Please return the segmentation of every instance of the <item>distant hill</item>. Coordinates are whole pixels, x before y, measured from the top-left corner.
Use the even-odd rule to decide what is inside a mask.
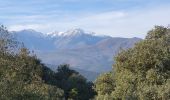
[[[41,33],[33,30],[24,30],[16,32],[13,32],[19,41],[23,42],[27,48],[31,49],[29,50],[34,50],[38,57],[45,63],[55,65],[65,64],[64,63],[70,64],[71,67],[76,68],[83,70],[95,72],[99,73],[108,71],[113,67],[111,67],[114,62],[113,60],[114,56],[118,53],[120,49],[125,49],[133,47],[133,45],[137,42],[141,40],[140,38],[122,38],[118,37],[102,36],[97,35],[93,32],[85,32],[84,30],[80,29],[72,29],[65,32],[54,32],[46,34]]]
[[[95,80],[100,74],[100,73],[89,71],[84,70],[76,68],[73,68],[73,70],[75,70],[85,77],[86,79],[87,77],[88,81],[95,81]]]
[[[84,70],[83,69],[73,68],[69,68],[72,69],[78,72],[86,78],[87,78],[88,81],[95,81],[95,79],[101,74],[96,72]],[[54,71],[58,70],[57,69],[57,66],[49,64],[46,64],[46,66],[50,68]]]

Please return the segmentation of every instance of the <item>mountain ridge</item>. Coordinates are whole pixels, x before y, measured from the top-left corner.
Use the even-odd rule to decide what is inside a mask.
[[[80,29],[76,29],[74,30],[70,30],[66,31],[66,33],[60,33],[60,35],[57,35],[53,36],[48,34],[40,33],[42,32],[37,32],[34,30],[27,30],[15,32],[14,33],[19,41],[24,43],[27,48],[31,50],[34,50],[37,56],[45,63],[51,64],[54,65],[59,65],[64,63],[68,63],[72,67],[78,68],[84,70],[96,72],[101,73],[101,72],[105,72],[111,69],[113,67],[109,67],[114,63],[113,58],[119,52],[120,48],[125,49],[127,49],[133,47],[135,43],[141,40],[140,38],[135,38],[137,37],[131,38],[112,37],[110,36],[101,36],[97,35],[92,32],[85,32],[84,30]],[[67,32],[71,32],[69,33],[67,34]]]
[[[97,34],[95,32],[88,32],[83,30],[83,29],[80,28],[73,28],[66,31],[65,32],[54,31],[54,32],[47,33],[47,35],[49,35],[49,36],[52,35],[52,36],[63,36],[64,37],[64,36],[75,36],[75,35],[83,35],[83,34],[93,35],[93,36],[102,36],[102,35]],[[103,36],[104,36],[104,35]]]

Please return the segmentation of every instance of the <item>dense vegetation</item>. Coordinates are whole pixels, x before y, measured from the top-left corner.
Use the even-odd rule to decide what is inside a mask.
[[[12,35],[10,34],[9,33],[5,27],[1,26],[0,29],[0,99],[3,100],[57,100],[68,99],[73,100],[87,100],[93,97],[95,93],[93,89],[92,90],[93,83],[89,82],[81,75],[77,72],[73,70],[69,69],[69,65],[63,65],[59,66],[56,72],[53,71],[48,68],[43,64],[41,62],[34,54],[30,54],[30,52],[19,43],[13,39]]]
[[[106,73],[100,76],[95,82],[95,90],[96,90],[98,94],[96,97],[97,100],[170,100],[170,28],[168,28],[160,26],[156,26],[155,28],[148,32],[146,38],[142,41],[136,44],[133,48],[126,50],[121,51],[117,56],[115,59],[115,63],[113,66],[114,70],[108,73]]]

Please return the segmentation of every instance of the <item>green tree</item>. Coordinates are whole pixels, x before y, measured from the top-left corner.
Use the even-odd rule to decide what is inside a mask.
[[[100,76],[100,78],[99,76],[95,82],[95,86],[96,92],[97,90],[99,94],[103,95],[107,94],[110,95],[114,89],[115,88],[114,81],[112,74],[113,73],[108,72],[110,73],[105,73]]]
[[[12,37],[11,39],[10,33],[6,30],[6,28],[2,26],[0,28],[0,99],[3,100],[33,100],[37,99],[44,100],[60,100],[64,98],[64,91],[58,88],[57,85],[53,85],[46,82],[44,82],[43,77],[44,73],[48,73],[43,69],[47,68],[41,62],[41,61],[34,56],[30,56],[28,50],[24,48],[20,49],[19,47],[20,47],[18,43],[14,41]]]
[[[57,70],[56,77],[57,80],[59,81],[58,84],[59,87],[64,90],[65,94],[65,98],[67,99],[80,100],[89,100],[89,99],[94,97],[95,93],[95,92],[92,87],[93,87],[93,83],[89,82],[87,82],[86,78],[85,78],[77,72],[76,71],[69,68],[69,65],[65,64],[64,65],[60,65]]]
[[[115,58],[115,64],[113,65],[114,71],[112,71],[113,75],[111,79],[115,79],[113,81],[115,86],[114,89],[111,87],[109,92],[112,98],[120,100],[169,100],[170,98],[170,29],[162,26],[154,26],[156,27],[147,33],[146,39],[145,39],[138,43],[133,48],[126,50],[122,50]],[[102,83],[102,85],[97,87],[97,91],[105,91],[105,90],[108,86],[108,85],[103,88],[102,87],[106,83]],[[99,78],[104,77],[106,76],[104,75],[99,77]],[[108,98],[108,93],[107,95],[103,95]]]
[[[13,35],[8,32],[7,28],[2,25],[0,25],[0,52],[4,54],[5,53],[9,53],[7,54],[12,53],[13,53],[17,51],[18,47],[19,46],[17,41],[15,40]]]
[[[97,96],[95,98],[98,100],[109,100],[113,98],[111,95],[112,91],[114,91],[115,85],[112,73],[110,72],[102,74],[95,80],[95,89],[97,92]]]
[[[78,100],[78,90],[75,88],[71,89],[71,91],[69,93],[69,98],[73,99],[74,100]]]

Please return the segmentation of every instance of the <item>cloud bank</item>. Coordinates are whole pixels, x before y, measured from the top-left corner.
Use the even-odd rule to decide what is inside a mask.
[[[16,2],[17,4],[9,2],[7,0],[0,4],[0,8],[1,14],[0,19],[0,23],[5,24],[11,30],[16,31],[24,29],[34,29],[41,32],[46,33],[53,31],[65,31],[69,29],[76,28],[81,28],[88,31],[92,31],[98,33],[96,34],[101,34],[108,35],[116,37],[137,37],[144,38],[148,30],[152,28],[155,25],[161,25],[168,26],[170,23],[170,4],[164,1],[158,2],[160,0],[154,0],[154,2],[150,2],[147,0],[115,0],[114,2],[111,0],[106,1],[102,0],[95,0],[89,4],[90,0],[85,1],[75,0],[65,0],[55,3],[57,2],[53,0],[45,1],[47,0],[42,0],[22,2]],[[22,6],[13,6],[18,4],[18,3]],[[145,7],[144,4],[148,4]],[[19,0],[13,0],[16,1],[21,1]],[[121,3],[119,7],[119,3]]]

